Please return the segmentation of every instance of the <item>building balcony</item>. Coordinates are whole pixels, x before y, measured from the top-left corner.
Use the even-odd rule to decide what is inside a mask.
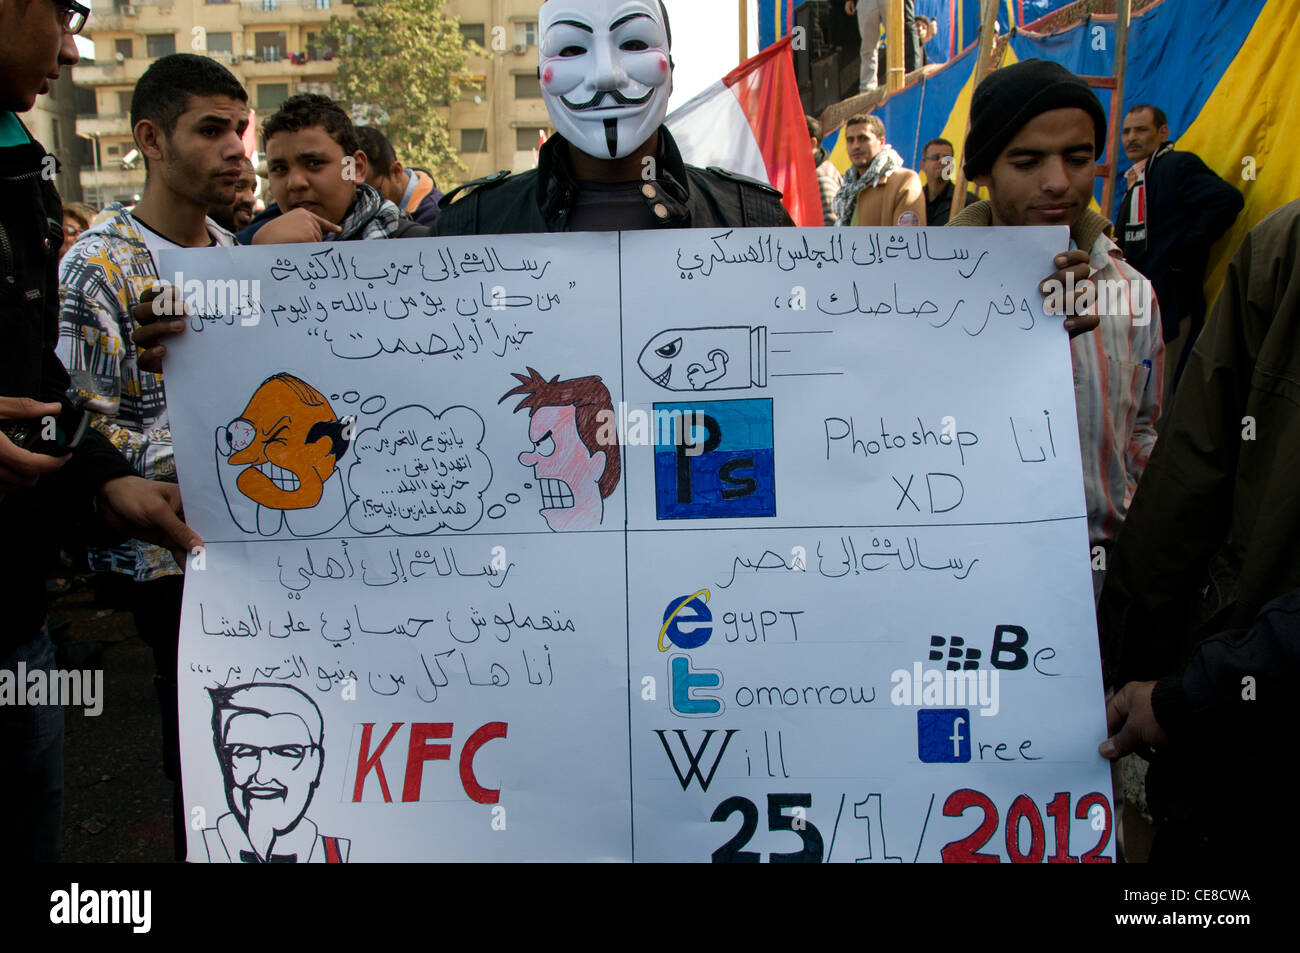
[[[255,79],[278,78],[306,80],[332,77],[338,72],[338,60],[318,60],[295,64],[287,57],[282,57],[276,60],[259,62],[254,59],[241,58],[237,67],[246,79]]]
[[[132,136],[129,117],[123,114],[111,115],[90,114],[78,116],[76,120],[76,133],[80,136],[98,137],[111,136],[119,136],[128,137]]]
[[[112,165],[95,170],[94,166],[82,166],[80,173],[80,181],[83,189],[134,189],[142,191],[145,183],[145,171],[142,166],[131,170],[123,169],[114,162]]]
[[[264,0],[243,0],[240,4],[240,22],[252,26],[263,26],[275,24],[326,23],[334,14],[345,20],[353,15],[353,7],[337,0]]]
[[[118,1],[110,4],[109,0],[96,0],[97,6],[91,10],[84,33],[91,37],[98,31],[121,31],[140,32],[144,25],[151,29],[168,25],[177,12],[178,0],[131,0],[127,2]]]
[[[109,63],[73,67],[73,79],[76,84],[89,87],[109,85],[131,85],[138,81],[153,60],[146,58],[130,58],[121,63]]]
[[[96,33],[113,31],[114,32],[132,29],[137,20],[135,16],[127,17],[118,12],[102,12],[96,8],[91,11],[84,29],[84,34],[92,38]]]

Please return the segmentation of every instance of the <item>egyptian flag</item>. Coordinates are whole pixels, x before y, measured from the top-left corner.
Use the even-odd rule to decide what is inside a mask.
[[[824,222],[813,156],[793,68],[791,41],[788,37],[758,53],[668,116],[666,122],[687,163],[699,167],[716,166],[767,182],[784,193],[783,203],[797,226],[824,226]]]

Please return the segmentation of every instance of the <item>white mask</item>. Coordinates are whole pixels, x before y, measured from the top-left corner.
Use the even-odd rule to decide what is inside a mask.
[[[666,115],[670,89],[670,56],[664,18],[658,0],[547,0],[540,12],[539,64],[542,93],[552,122],[561,135],[584,153],[603,160],[623,158],[635,152],[656,132]]]

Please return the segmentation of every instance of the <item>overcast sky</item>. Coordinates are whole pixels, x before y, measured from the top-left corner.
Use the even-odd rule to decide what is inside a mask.
[[[664,0],[672,23],[674,38],[674,90],[669,109],[678,108],[696,94],[718,80],[738,64],[738,0]],[[757,38],[753,7],[751,2],[749,41],[751,56],[756,50]],[[84,56],[93,56],[93,44],[79,35],[76,43]],[[111,0],[84,0],[89,7],[106,6]]]
[[[739,17],[737,0],[665,0],[673,30],[674,90],[669,109],[677,109],[693,96],[721,78],[738,64]],[[751,55],[756,51],[757,40],[753,6],[750,2],[749,46]]]

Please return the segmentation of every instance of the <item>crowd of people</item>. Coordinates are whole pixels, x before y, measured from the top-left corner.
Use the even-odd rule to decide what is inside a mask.
[[[1174,146],[1165,113],[1150,104],[1130,108],[1124,119],[1123,146],[1133,165],[1115,224],[1089,207],[1108,118],[1090,86],[1061,65],[1034,59],[995,71],[974,92],[962,166],[977,189],[954,202],[954,145],[935,137],[922,150],[922,174],[906,168],[879,118],[856,114],[843,126],[851,165],[844,171],[822,149],[822,128],[807,121],[827,226],[1069,226],[1070,247],[1042,265],[1045,307],[1061,315],[1070,340],[1110,732],[1100,752],[1109,759],[1139,752],[1150,761],[1150,805],[1159,827],[1153,859],[1242,857],[1264,844],[1260,802],[1281,799],[1273,716],[1295,670],[1300,645],[1300,515],[1287,449],[1300,447],[1300,202],[1291,202],[1258,224],[1236,253],[1212,316],[1202,290],[1210,250],[1243,207],[1238,189]],[[767,183],[687,164],[663,121],[671,85],[671,30],[658,0],[634,0],[617,30],[541,7],[542,94],[557,133],[540,150],[537,168],[514,175],[502,171],[442,194],[428,171],[408,167],[378,128],[356,128],[345,108],[323,95],[293,95],[262,126],[266,189],[244,151],[248,94],[215,59],[176,53],[154,61],[135,86],[129,116],[137,147],[149,171],[142,197],[100,209],[62,202],[42,170],[46,154],[18,119],[76,59],[80,14],[60,0],[0,0],[0,299],[8,338],[0,371],[0,582],[10,611],[0,632],[0,670],[53,666],[42,564],[31,555],[39,542],[83,540],[89,568],[123,584],[140,635],[155,653],[167,773],[174,783],[176,857],[184,858],[186,829],[179,767],[175,672],[185,554],[202,543],[182,519],[162,377],[168,341],[184,332],[183,306],[160,279],[157,254],[166,248],[664,227],[790,227],[780,194]],[[50,861],[59,857],[63,712],[56,706],[0,707],[0,856]],[[39,421],[88,411],[94,424],[74,448],[38,437]],[[1100,282],[1148,291],[1124,300],[1091,293]],[[595,110],[606,99],[637,104],[610,117]],[[869,20],[881,4],[847,5]]]

